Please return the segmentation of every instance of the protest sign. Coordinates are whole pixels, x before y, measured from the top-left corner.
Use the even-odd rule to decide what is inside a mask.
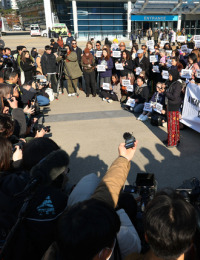
[[[185,40],[185,36],[177,36],[177,42],[184,42]]]
[[[111,49],[115,49],[115,50],[119,48],[118,44],[112,44],[111,47]]]
[[[116,70],[124,70],[124,68],[122,64],[123,63],[115,63],[115,66]]]
[[[184,78],[190,79],[192,76],[192,70],[186,69],[182,69],[181,72],[181,77]]]
[[[196,48],[200,48],[200,40],[196,40],[195,42],[195,46]]]
[[[194,41],[199,40],[200,40],[200,35],[194,35]]]
[[[133,92],[133,85],[128,85],[126,86],[127,88],[128,93],[129,92]]]
[[[135,106],[135,99],[133,99],[129,98],[126,103],[126,105],[133,107]]]
[[[196,70],[197,76],[197,78],[200,78],[200,69],[198,69]]]
[[[161,41],[160,46],[163,47],[164,47],[165,44],[170,42],[168,41]]]
[[[187,52],[187,48],[188,50],[187,45],[182,45],[181,48],[182,52]]]
[[[193,50],[194,49],[187,49],[187,52],[190,54]]]
[[[158,60],[156,56],[157,55],[150,55],[150,62],[157,62]]]
[[[184,100],[184,104],[182,113],[182,117],[181,122],[191,128],[200,133],[200,89],[196,84],[190,83],[187,86]]]
[[[110,90],[110,83],[103,83],[103,89],[108,90]]]
[[[155,73],[159,73],[160,71],[159,70],[159,66],[153,66],[153,72]]]
[[[128,87],[126,86],[131,85],[130,80],[122,80],[122,85]]]
[[[121,58],[121,51],[113,51],[113,57],[116,58]]]
[[[149,103],[145,102],[144,105],[144,106],[143,110],[148,112],[152,112],[152,108],[151,103]]]
[[[146,43],[146,44],[149,48],[149,46],[154,46],[154,40],[148,40]]]
[[[148,48],[150,52],[154,52],[155,51],[154,46],[148,46]]]
[[[172,65],[172,61],[173,60],[169,59],[167,61],[167,67],[171,67]]]
[[[105,72],[106,70],[105,65],[97,65],[97,71],[100,72]]]
[[[101,57],[102,53],[102,51],[96,51],[96,57]]]
[[[162,105],[158,103],[156,103],[156,107],[154,108],[154,112],[155,111],[161,114],[161,112],[163,109],[163,105]]]
[[[136,75],[138,75],[142,72],[142,68],[138,67],[136,69]]]
[[[166,70],[162,70],[162,78],[164,79],[168,79],[169,77],[169,72]]]
[[[167,57],[171,57],[172,53],[172,50],[166,50],[166,55]]]

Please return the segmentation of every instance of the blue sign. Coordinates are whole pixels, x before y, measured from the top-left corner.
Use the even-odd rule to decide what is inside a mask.
[[[157,21],[157,22],[160,21],[178,21],[178,15],[131,15],[131,21]]]

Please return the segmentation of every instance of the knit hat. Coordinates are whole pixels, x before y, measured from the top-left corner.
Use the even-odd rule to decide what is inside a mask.
[[[85,48],[84,53],[90,53],[90,52],[89,48]]]
[[[114,43],[118,43],[118,39],[114,38],[116,39],[113,39],[113,43],[116,42]]]

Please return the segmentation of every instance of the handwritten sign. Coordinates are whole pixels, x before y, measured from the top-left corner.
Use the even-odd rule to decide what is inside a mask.
[[[171,67],[172,65],[172,61],[173,60],[169,59],[167,61],[167,67]]]
[[[131,85],[130,80],[122,80],[122,85],[128,87],[126,86]]]
[[[116,58],[121,58],[121,51],[113,51],[113,57]]]
[[[112,44],[111,47],[111,49],[116,49],[114,50],[118,49],[118,44]]]
[[[110,90],[110,83],[103,83],[103,89],[108,90]]]
[[[159,56],[155,55],[150,55],[150,62],[152,63],[153,62],[157,62],[159,60],[156,58]],[[156,57],[156,56],[157,56],[157,57]]]
[[[138,75],[142,72],[142,68],[138,67],[136,69],[136,75]]]
[[[184,42],[185,40],[185,36],[177,36],[177,42]]]
[[[197,78],[200,78],[200,69],[198,69],[196,70],[197,76]]]
[[[100,72],[105,72],[106,70],[105,65],[97,65],[97,71]]]
[[[183,78],[190,79],[192,76],[192,70],[186,69],[182,69],[181,72],[181,77]]]
[[[161,114],[161,112],[163,109],[163,105],[162,105],[158,103],[156,103],[156,107],[154,108],[154,112],[155,111]]]
[[[167,57],[171,57],[172,53],[172,50],[166,50],[166,55]]]
[[[122,64],[123,63],[115,63],[115,66],[116,70],[124,70],[124,68]]]
[[[194,41],[199,40],[200,40],[200,35],[194,35]]]
[[[153,66],[153,72],[156,73],[160,73],[159,66]]]
[[[164,79],[168,79],[169,77],[169,72],[166,70],[162,70],[162,78]]]
[[[165,44],[170,42],[168,41],[161,41],[160,46],[163,47],[164,47]]]
[[[133,99],[129,98],[126,103],[126,105],[133,107],[135,106],[135,99]]]
[[[146,43],[146,44],[149,48],[149,46],[154,46],[154,40],[148,40]]]
[[[195,46],[196,48],[200,48],[200,40],[196,40],[195,42]]]
[[[182,52],[187,52],[187,48],[188,50],[187,45],[182,45],[181,48]]]
[[[102,53],[102,51],[96,51],[96,57],[101,57]]]
[[[125,86],[127,87],[127,91],[129,92],[133,92],[133,85],[127,85],[129,86]]]
[[[148,112],[152,112],[152,108],[151,103],[149,103],[145,102],[144,105],[144,106],[143,110]]]

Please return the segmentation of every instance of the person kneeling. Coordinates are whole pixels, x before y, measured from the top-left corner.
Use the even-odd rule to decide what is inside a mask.
[[[103,101],[108,101],[106,102],[110,103],[114,101],[120,101],[121,97],[120,84],[120,82],[118,78],[117,74],[113,74],[112,77],[111,85],[110,87],[110,91],[103,90],[101,93],[103,97]]]

